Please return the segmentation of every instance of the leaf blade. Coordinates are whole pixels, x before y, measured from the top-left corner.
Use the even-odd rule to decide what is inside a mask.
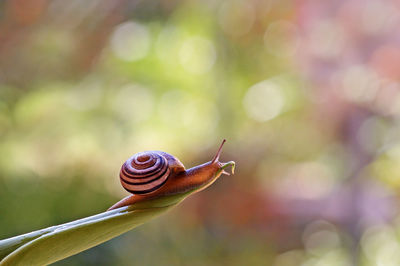
[[[46,265],[73,255],[97,245],[126,232],[163,213],[175,205],[170,206],[144,209],[135,209],[126,211],[127,208],[119,208],[117,213],[96,219],[92,219],[84,222],[62,227],[41,236],[23,245],[7,256],[0,262],[0,266],[13,265]]]

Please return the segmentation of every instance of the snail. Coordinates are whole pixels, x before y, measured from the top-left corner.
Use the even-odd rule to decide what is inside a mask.
[[[120,180],[121,184],[125,190],[132,194],[113,205],[107,210],[111,210],[141,202],[179,194],[188,194],[202,190],[208,187],[222,174],[231,175],[223,169],[230,166],[232,167],[232,175],[234,172],[235,162],[231,161],[226,163],[219,162],[219,158],[224,144],[226,140],[224,139],[213,159],[208,162],[186,170],[183,164],[175,157],[165,152],[159,151],[149,151],[137,153],[128,159],[122,166],[120,172]]]

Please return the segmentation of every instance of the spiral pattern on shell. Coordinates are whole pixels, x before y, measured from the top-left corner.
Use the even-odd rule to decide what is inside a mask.
[[[121,183],[125,190],[131,193],[136,194],[142,194],[149,193],[156,190],[162,186],[166,181],[170,173],[167,159],[159,153],[152,151],[148,151],[135,154],[124,163],[121,169],[120,174],[120,179]]]

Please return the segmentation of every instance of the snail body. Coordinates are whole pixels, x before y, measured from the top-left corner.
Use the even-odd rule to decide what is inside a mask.
[[[223,169],[231,165],[233,174],[235,164],[233,161],[225,163],[219,162],[219,157],[225,140],[223,140],[216,155],[211,161],[195,167],[186,170],[183,164],[175,157],[165,152],[159,151],[149,151],[138,153],[129,158],[121,167],[120,176],[121,184],[125,190],[133,194],[118,202],[107,210],[110,210],[134,204],[135,203],[158,198],[195,191],[199,191],[209,186],[222,174],[229,174]]]

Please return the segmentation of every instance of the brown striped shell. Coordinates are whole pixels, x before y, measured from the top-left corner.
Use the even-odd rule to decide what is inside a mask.
[[[171,171],[167,159],[162,152],[153,151],[144,152],[138,153],[129,158],[122,166],[120,173],[120,181],[125,190],[134,194],[144,194],[152,192],[161,187],[167,180]]]

